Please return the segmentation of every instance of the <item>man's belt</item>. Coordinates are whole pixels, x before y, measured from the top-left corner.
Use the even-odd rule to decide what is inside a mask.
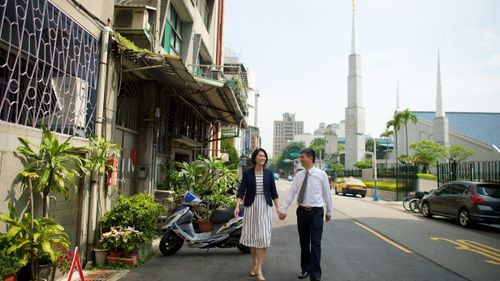
[[[312,211],[320,209],[323,209],[323,207],[312,207],[299,205],[299,208],[304,210],[307,211]]]

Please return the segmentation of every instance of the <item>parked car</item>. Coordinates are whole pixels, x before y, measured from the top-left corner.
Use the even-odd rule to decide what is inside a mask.
[[[468,226],[475,222],[500,224],[500,184],[496,183],[473,182],[461,181],[446,182],[441,188],[440,188],[423,197],[421,207],[421,211],[424,216],[429,218],[435,215],[439,215],[457,219],[462,226]]]
[[[293,176],[292,175],[288,175],[287,177],[288,181],[293,181]]]
[[[367,192],[366,185],[359,179],[358,179],[350,177],[351,178],[344,178],[340,179],[340,181],[335,184],[335,194],[339,194],[340,192],[344,196],[347,194],[351,194],[355,196],[359,193],[363,199],[366,195],[366,190]]]
[[[275,180],[279,180],[279,174],[277,173],[273,173],[274,177]]]

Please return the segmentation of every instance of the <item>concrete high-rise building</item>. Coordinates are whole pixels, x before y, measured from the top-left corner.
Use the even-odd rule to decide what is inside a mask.
[[[304,121],[295,121],[295,114],[289,113],[283,113],[283,121],[274,121],[273,142],[273,155],[275,156],[279,155],[288,142],[292,141],[295,135],[303,134],[304,125]]]
[[[353,1],[352,33],[351,46],[351,53],[349,57],[348,94],[348,104],[345,113],[346,118],[345,129],[345,168],[353,168],[355,163],[359,161],[363,161],[365,154],[365,114],[362,99],[362,88],[361,65],[360,55],[357,54],[356,45],[355,18],[355,1]]]

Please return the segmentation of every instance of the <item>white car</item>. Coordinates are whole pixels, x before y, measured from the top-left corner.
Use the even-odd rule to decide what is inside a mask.
[[[293,181],[293,176],[292,175],[288,175],[287,178],[289,181]]]

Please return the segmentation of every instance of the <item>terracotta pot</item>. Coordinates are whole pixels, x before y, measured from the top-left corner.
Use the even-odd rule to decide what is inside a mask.
[[[10,273],[12,274],[3,277],[3,280],[6,281],[15,281],[15,275],[14,273]]]
[[[109,250],[108,252],[108,256],[111,257],[122,257],[123,255],[123,251],[119,251]]]
[[[114,257],[108,256],[106,259],[109,265],[110,264],[124,264],[133,265],[137,265],[138,261],[137,255],[131,255],[131,256],[127,258],[125,257]]]
[[[213,223],[209,221],[198,221],[198,227],[200,232],[208,232],[212,230],[213,228]]]

